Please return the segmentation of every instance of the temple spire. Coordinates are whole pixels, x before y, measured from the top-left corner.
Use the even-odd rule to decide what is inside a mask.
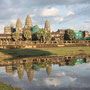
[[[22,23],[20,19],[21,18],[18,18],[16,24],[16,32],[22,33]]]
[[[45,25],[45,29],[48,31],[46,32],[51,32],[51,29],[50,24],[48,20],[46,20]]]
[[[33,27],[32,22],[30,15],[27,15],[25,23],[25,28],[29,28]]]

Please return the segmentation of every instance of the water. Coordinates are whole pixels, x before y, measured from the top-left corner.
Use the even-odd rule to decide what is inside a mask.
[[[90,90],[90,65],[89,60],[90,62],[90,57],[86,56],[79,56],[77,57],[68,57],[61,58],[61,57],[50,59],[51,58],[43,60],[45,59],[23,60],[10,60],[3,62],[0,63],[0,81],[2,81],[8,84],[10,84],[17,87],[22,88],[25,90]]]

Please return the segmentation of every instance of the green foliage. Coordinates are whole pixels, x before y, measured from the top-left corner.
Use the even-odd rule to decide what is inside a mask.
[[[46,32],[46,30],[44,29],[40,29],[37,33],[37,38],[42,41],[43,39],[43,41],[48,40],[50,40],[51,36],[51,33],[50,32]]]
[[[30,39],[31,37],[31,32],[29,30],[25,30],[24,32],[24,36],[26,39]]]
[[[25,69],[28,69],[32,68],[32,64],[30,63],[26,63],[25,65]]]
[[[51,33],[49,32],[47,32],[45,36],[46,40],[50,40],[51,38]]]
[[[67,33],[68,38],[72,40],[73,38],[74,40],[75,35],[74,31],[70,29],[69,30],[68,28]]]
[[[60,35],[60,40],[64,40],[64,35]]]
[[[20,39],[20,34],[18,32],[14,32],[12,36],[15,41],[18,41],[16,40]]]
[[[22,90],[24,89],[14,88],[13,86],[5,84],[6,83],[0,82],[0,90]]]
[[[41,30],[37,31],[37,36],[38,40],[43,41],[45,38],[45,30],[43,29],[39,29]]]

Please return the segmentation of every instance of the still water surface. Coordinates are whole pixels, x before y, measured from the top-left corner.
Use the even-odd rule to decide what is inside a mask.
[[[81,56],[72,58],[71,57],[67,58],[58,58],[54,60],[43,60],[45,59],[39,60],[34,60],[31,62],[26,62],[24,59],[23,63],[18,63],[13,61],[3,62],[2,66],[1,64],[0,67],[0,81],[2,81],[8,84],[10,84],[17,87],[22,88],[25,90],[90,90],[90,65],[89,60],[90,62],[90,57],[88,56],[86,57],[85,55],[84,57]],[[5,64],[8,63],[10,64]]]

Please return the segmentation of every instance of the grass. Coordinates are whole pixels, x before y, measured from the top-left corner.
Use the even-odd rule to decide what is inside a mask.
[[[44,48],[30,49],[14,49],[4,50],[0,50],[0,59],[15,58],[31,57],[46,56],[62,56],[69,55],[84,54],[90,54],[90,47],[62,47],[60,48]]]
[[[0,82],[0,90],[21,90],[23,89],[16,88],[10,85],[6,84],[2,82]]]

